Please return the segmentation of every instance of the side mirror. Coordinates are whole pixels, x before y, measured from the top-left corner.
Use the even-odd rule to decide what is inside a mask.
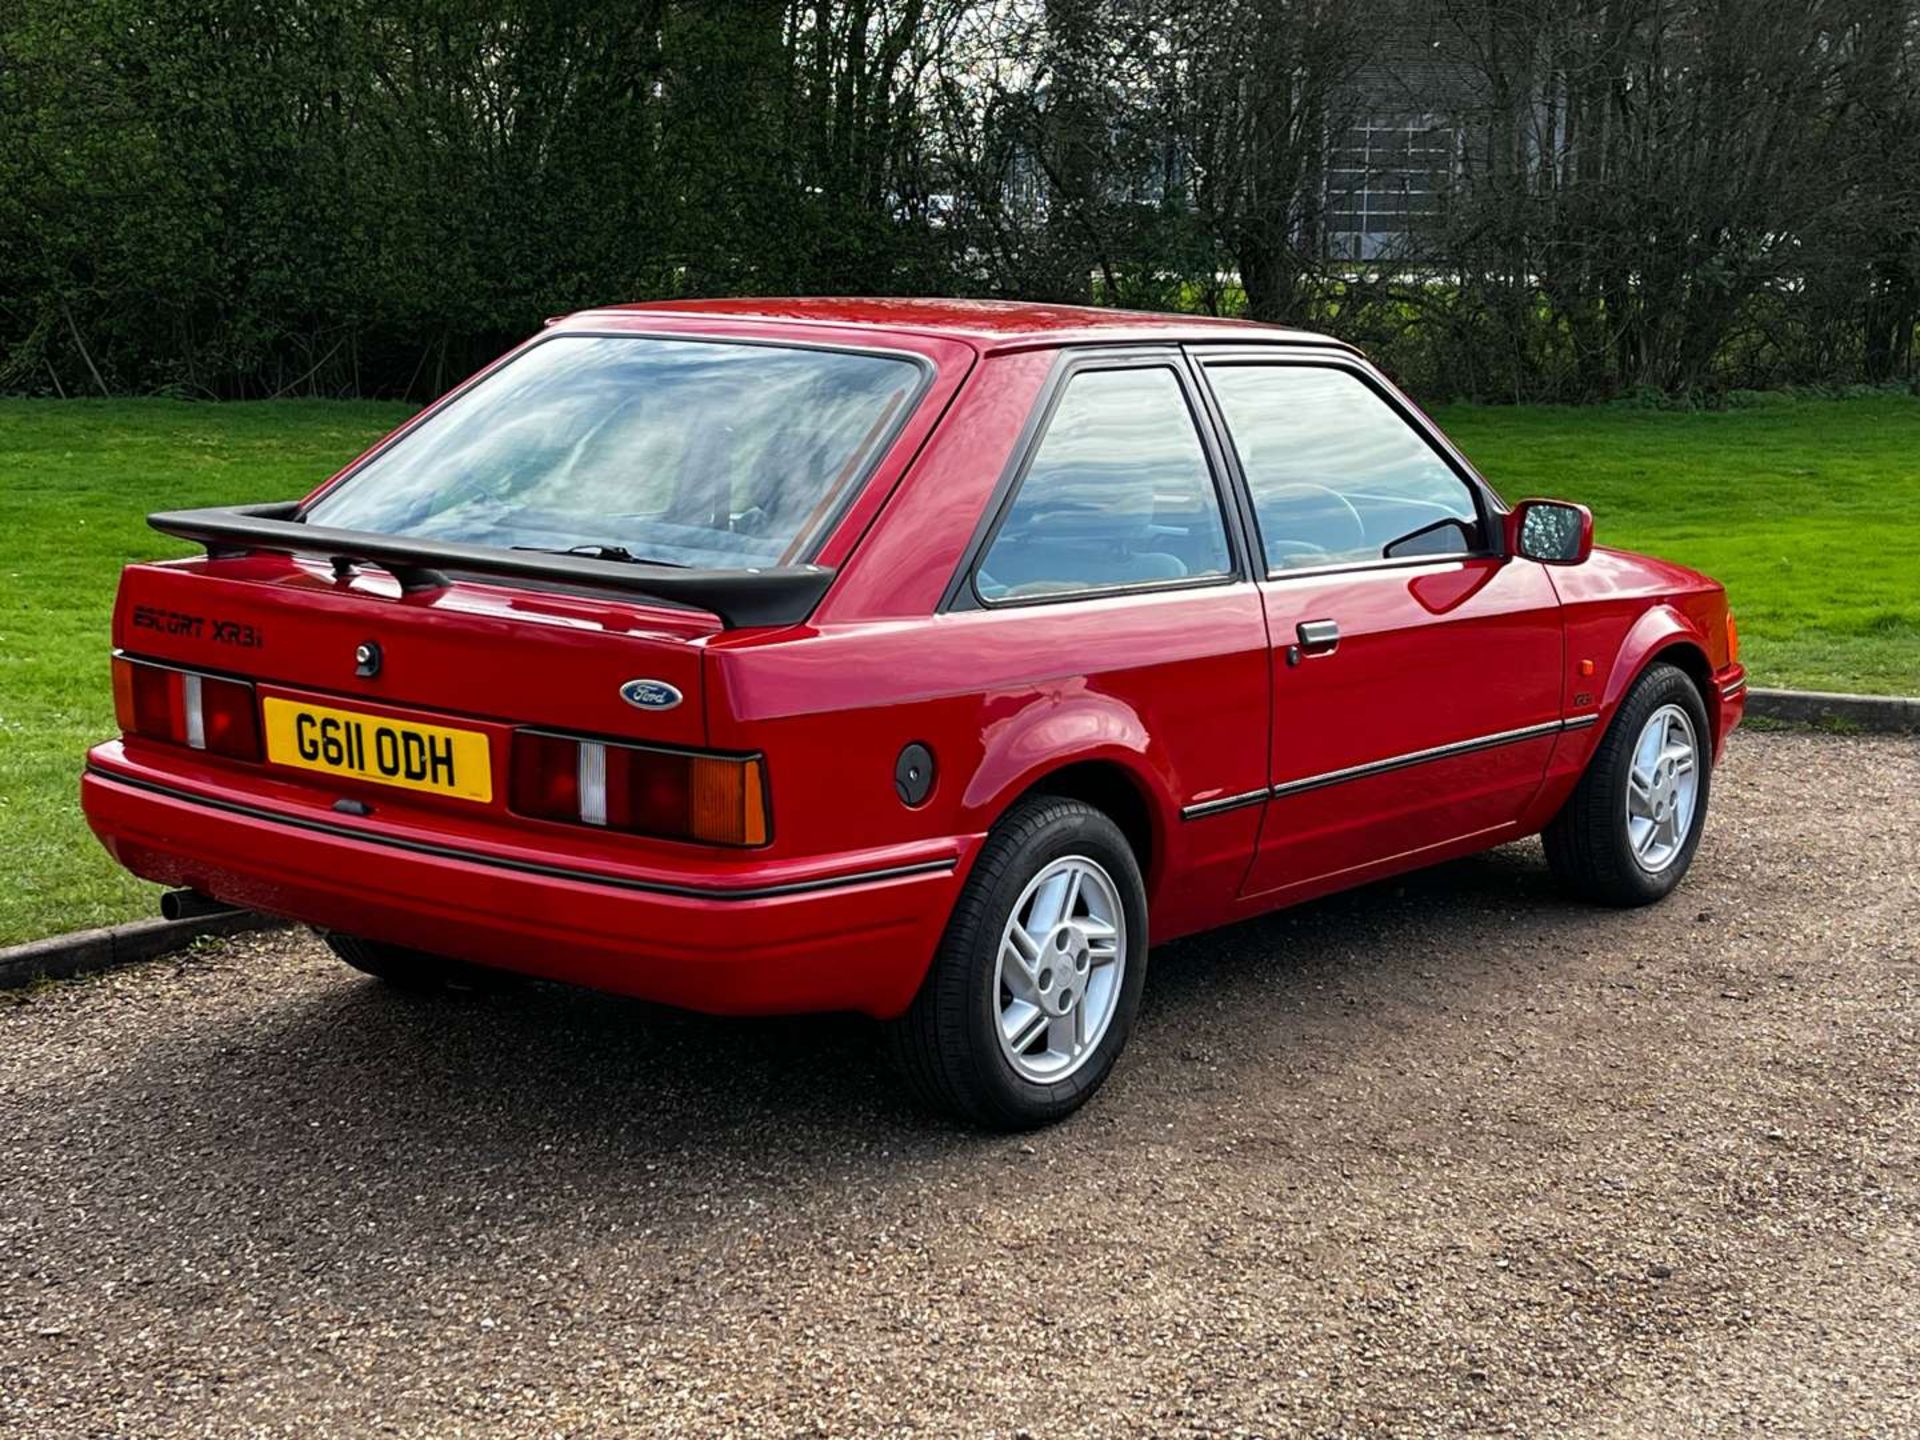
[[[1583,505],[1548,499],[1531,499],[1520,502],[1505,518],[1506,553],[1548,564],[1573,565],[1582,563],[1590,556],[1593,545],[1593,521],[1591,511]]]

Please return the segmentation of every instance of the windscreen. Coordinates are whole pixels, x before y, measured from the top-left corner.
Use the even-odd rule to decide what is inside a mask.
[[[803,562],[856,491],[917,394],[923,371],[912,361],[863,353],[717,341],[561,335],[534,345],[453,400],[314,504],[304,517],[311,524],[504,548],[623,551],[637,561],[716,569]]]

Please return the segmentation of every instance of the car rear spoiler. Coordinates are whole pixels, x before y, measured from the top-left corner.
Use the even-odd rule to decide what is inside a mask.
[[[202,544],[213,559],[261,552],[313,556],[340,563],[363,564],[388,570],[408,593],[437,590],[450,584],[448,572],[534,580],[635,594],[714,612],[728,628],[798,623],[812,613],[833,578],[833,568],[808,565],[722,570],[698,570],[535,551],[517,551],[310,525],[296,519],[301,501],[156,512],[147,521],[157,531]]]

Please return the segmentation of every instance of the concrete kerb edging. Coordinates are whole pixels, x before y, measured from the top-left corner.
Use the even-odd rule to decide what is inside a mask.
[[[249,911],[237,910],[173,921],[154,919],[61,935],[0,950],[0,989],[21,988],[41,979],[63,979],[151,959],[183,949],[202,937],[230,935],[282,927],[288,922]]]
[[[180,950],[203,936],[222,936],[283,927],[287,922],[244,910],[175,921],[151,920],[58,936],[0,950],[0,989],[23,987],[40,978],[66,978],[150,959]],[[1748,690],[1746,713],[1750,716],[1803,725],[1840,726],[1878,733],[1920,733],[1920,697],[1879,696],[1758,688]]]
[[[1746,710],[1748,716],[1799,724],[1834,727],[1841,726],[1879,733],[1920,733],[1920,697],[1864,695],[1779,689],[1749,688]]]

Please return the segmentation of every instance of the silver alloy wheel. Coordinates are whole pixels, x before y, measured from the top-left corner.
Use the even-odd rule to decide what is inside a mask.
[[[1650,874],[1664,871],[1680,854],[1692,829],[1699,792],[1699,753],[1694,724],[1684,709],[1674,703],[1661,706],[1648,718],[1630,754],[1625,810],[1628,840],[1638,865]]]
[[[1103,866],[1084,856],[1067,856],[1042,868],[1022,891],[1003,933],[996,963],[998,1033],[1002,1052],[1020,1077],[1040,1084],[1053,1084],[1075,1073],[1094,1052],[1117,1010],[1125,970],[1126,922],[1118,888]]]

